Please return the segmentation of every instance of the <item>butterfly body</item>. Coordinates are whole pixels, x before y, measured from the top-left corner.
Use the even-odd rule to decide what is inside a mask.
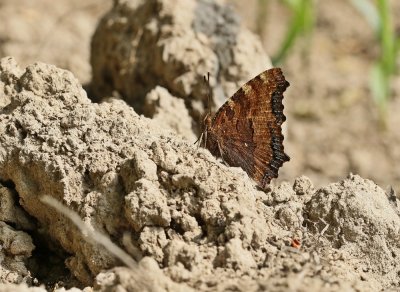
[[[284,152],[282,131],[281,126],[286,119],[283,113],[283,93],[289,85],[285,79],[280,68],[275,68],[264,71],[241,87],[232,97],[225,102],[212,118],[208,115],[205,120],[205,146],[215,157],[221,157],[228,165],[243,168],[257,183],[262,189],[273,179],[278,176],[278,170],[283,164],[290,159]]]

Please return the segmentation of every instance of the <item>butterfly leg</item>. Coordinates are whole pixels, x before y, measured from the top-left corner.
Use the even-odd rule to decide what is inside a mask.
[[[203,138],[203,134],[205,133],[201,133],[199,137],[196,141],[196,142],[193,143],[196,144],[197,144],[196,151],[198,150],[201,145]]]
[[[193,145],[198,144],[198,147],[200,145],[202,141],[203,133],[201,133],[197,140],[192,144],[195,144]]]
[[[222,150],[221,146],[220,148],[220,144],[217,140],[217,144],[219,152],[220,152],[220,156],[222,160],[226,165],[227,163],[224,159],[223,157],[224,153]]]

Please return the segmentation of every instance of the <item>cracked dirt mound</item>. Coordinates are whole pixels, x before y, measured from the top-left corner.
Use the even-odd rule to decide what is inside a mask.
[[[120,285],[133,289],[139,276],[150,278],[145,284],[170,290],[194,288],[198,290],[253,289],[283,290],[288,289],[383,289],[398,285],[399,230],[400,226],[399,210],[394,201],[390,201],[384,191],[373,183],[354,175],[341,182],[316,190],[306,177],[297,178],[293,186],[286,183],[271,188],[269,192],[260,191],[242,170],[228,167],[215,160],[206,150],[200,149],[162,129],[151,120],[137,115],[125,102],[114,100],[100,104],[93,104],[71,73],[39,62],[21,70],[13,58],[4,58],[0,62],[1,99],[10,101],[0,111],[0,176],[5,193],[15,192],[7,204],[2,204],[2,214],[16,214],[4,216],[2,237],[2,267],[16,276],[3,280],[10,283],[35,282],[24,280],[29,272],[24,264],[31,255],[35,244],[29,236],[32,227],[25,221],[30,217],[48,240],[54,242],[69,255],[65,261],[70,271],[82,285],[93,285],[99,290]],[[138,269],[114,268],[120,265],[103,247],[86,241],[84,236],[66,217],[38,201],[42,195],[52,196],[79,214],[85,224],[106,234],[117,244],[122,245],[125,231],[130,235],[129,242],[140,252]],[[292,247],[295,238],[301,243],[300,249]]]

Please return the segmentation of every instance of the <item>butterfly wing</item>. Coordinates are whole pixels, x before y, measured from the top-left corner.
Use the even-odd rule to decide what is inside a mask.
[[[283,164],[290,159],[284,152],[282,131],[281,126],[286,119],[283,113],[283,93],[289,85],[285,79],[280,68],[273,68],[260,74],[245,84],[218,110],[213,119],[211,125],[207,130],[208,139],[206,145],[209,150],[216,156],[221,156],[229,165],[241,167],[263,188],[274,178],[278,177],[278,170]]]

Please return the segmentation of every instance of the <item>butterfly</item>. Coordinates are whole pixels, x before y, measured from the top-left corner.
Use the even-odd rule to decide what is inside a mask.
[[[215,157],[221,157],[228,165],[242,168],[261,188],[265,189],[272,179],[278,177],[278,171],[285,161],[289,161],[290,157],[284,152],[283,137],[281,125],[286,119],[283,111],[284,107],[282,103],[284,90],[290,85],[285,78],[280,68],[273,68],[263,72],[246,83],[230,98],[220,107],[213,117],[208,113],[204,120],[204,130],[202,135],[204,139],[199,140]]]

